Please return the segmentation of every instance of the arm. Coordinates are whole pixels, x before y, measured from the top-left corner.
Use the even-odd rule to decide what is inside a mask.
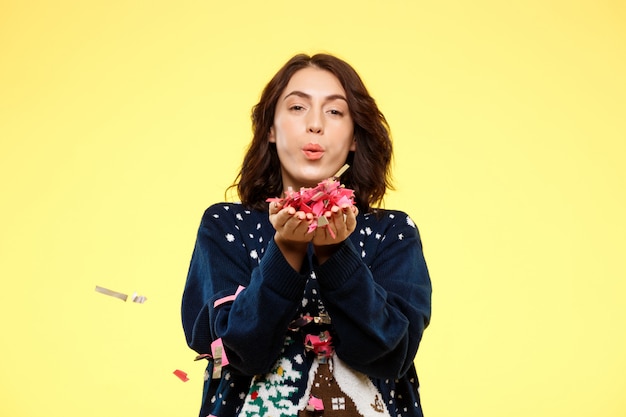
[[[423,254],[419,234],[416,228],[404,220],[408,218],[405,214],[396,212],[396,219],[387,223],[384,230],[378,231],[385,239],[377,239],[374,235],[361,234],[358,227],[353,234],[327,262],[314,268],[322,290],[323,301],[332,319],[338,340],[336,348],[337,355],[354,368],[370,376],[382,378],[393,378],[403,375],[412,364],[424,330],[429,323],[431,308],[431,284]]]
[[[219,205],[208,208],[201,223],[192,257],[182,302],[182,313],[183,327],[190,347],[200,353],[210,353],[210,343],[220,337],[231,367],[244,374],[251,375],[268,371],[276,359],[282,347],[283,337],[301,299],[306,279],[292,268],[272,240],[273,230],[267,222],[263,223],[264,241],[268,242],[260,263],[250,262],[249,248],[241,243],[246,241],[245,226]],[[215,301],[235,293],[239,285],[246,287],[234,301],[214,306]],[[241,232],[228,239],[224,236],[237,233],[236,224]]]

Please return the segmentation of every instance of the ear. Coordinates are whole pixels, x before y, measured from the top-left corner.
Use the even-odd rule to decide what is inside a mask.
[[[271,143],[276,143],[275,132],[275,130],[273,126],[270,129],[268,136],[268,141]]]
[[[353,152],[356,151],[356,146],[357,142],[356,141],[356,137],[354,137],[349,149],[349,150]]]

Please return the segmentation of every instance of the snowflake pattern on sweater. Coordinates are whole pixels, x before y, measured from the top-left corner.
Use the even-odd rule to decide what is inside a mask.
[[[208,362],[200,416],[274,415],[294,416],[308,403],[307,390],[315,356],[304,348],[303,333],[288,330],[289,323],[300,316],[318,316],[324,312],[332,316],[332,324],[326,326],[337,340],[336,355],[345,362],[346,367],[367,377],[392,417],[422,416],[418,390],[419,386],[413,360],[423,332],[429,321],[431,287],[417,228],[409,216],[399,211],[383,211],[379,214],[359,214],[355,231],[332,258],[322,265],[317,265],[311,250],[302,271],[292,271],[273,242],[274,231],[265,212],[247,210],[241,204],[219,203],[207,209],[200,226],[183,296],[182,310],[183,324],[188,344],[199,353],[209,353],[211,341],[222,338],[230,363],[223,368],[220,379],[212,379],[214,362]],[[215,306],[217,300],[234,295],[239,285],[246,288],[232,301]],[[267,335],[284,334],[280,340]]]

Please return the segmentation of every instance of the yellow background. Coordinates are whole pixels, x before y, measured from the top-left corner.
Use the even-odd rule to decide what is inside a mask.
[[[531,1],[262,1],[4,1],[0,3],[0,313],[2,340],[0,350],[0,416],[195,416],[199,406],[204,363],[193,361],[194,353],[186,347],[179,319],[180,299],[198,223],[205,207],[223,199],[250,138],[249,112],[269,78],[293,53],[327,51],[341,56],[357,68],[391,124],[395,145],[396,191],[388,195],[387,207],[409,211],[421,230],[434,287],[434,313],[416,360],[427,417],[626,416],[626,167],[626,7],[618,0]],[[148,297],[145,304],[122,301],[94,292],[95,285]],[[185,384],[171,373],[178,368],[190,374]]]

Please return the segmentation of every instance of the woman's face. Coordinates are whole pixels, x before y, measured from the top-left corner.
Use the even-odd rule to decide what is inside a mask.
[[[338,79],[328,71],[313,67],[308,67],[295,72],[277,102],[273,126],[270,130],[269,141],[276,144],[278,156],[281,164],[283,188],[291,187],[295,190],[305,187],[312,187],[321,181],[334,175],[345,163],[348,153],[355,150],[353,121],[349,111],[346,93]]]

